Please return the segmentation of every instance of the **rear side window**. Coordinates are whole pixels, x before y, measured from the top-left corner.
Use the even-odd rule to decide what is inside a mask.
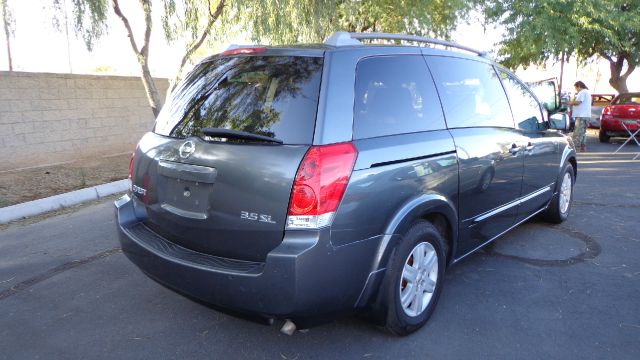
[[[211,141],[202,131],[205,128],[222,128],[243,131],[279,139],[288,144],[308,144],[312,142],[316,116],[322,68],[322,58],[314,57],[262,56],[246,56],[242,57],[220,57],[198,65],[188,76],[172,96],[169,103],[164,107],[156,122],[155,132],[162,135],[180,138],[195,136]]]
[[[358,63],[356,73],[354,114],[354,138],[359,139],[399,134],[442,129],[446,128],[441,108],[433,82],[425,62],[422,56],[405,55],[403,56],[388,56],[367,58]]]
[[[513,121],[507,99],[497,74],[491,65],[476,61],[461,58],[439,57],[428,57],[427,61],[434,77],[442,102],[448,127],[453,128],[478,127],[514,127]]]

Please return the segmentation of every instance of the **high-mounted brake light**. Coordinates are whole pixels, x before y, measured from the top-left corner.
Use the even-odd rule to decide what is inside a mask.
[[[287,219],[287,229],[315,229],[330,225],[334,214],[343,196],[354,166],[357,155],[357,151],[351,142],[311,147],[303,159],[297,171],[292,190]]]
[[[244,55],[249,55],[261,53],[266,51],[267,49],[268,48],[260,47],[252,47],[250,48],[238,48],[227,50],[221,53],[220,55],[223,56]]]

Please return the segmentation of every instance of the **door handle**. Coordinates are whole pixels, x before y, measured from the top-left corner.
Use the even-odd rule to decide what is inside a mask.
[[[532,142],[528,142],[526,146],[525,145],[525,150],[528,151],[532,151],[535,146]]]
[[[518,144],[514,143],[513,143],[510,148],[509,151],[512,155],[517,155],[517,154],[521,149],[521,148]]]

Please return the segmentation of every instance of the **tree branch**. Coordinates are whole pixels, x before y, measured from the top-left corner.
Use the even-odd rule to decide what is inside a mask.
[[[209,14],[207,23],[205,27],[200,35],[196,41],[188,47],[184,55],[181,60],[177,73],[170,90],[171,92],[175,87],[185,65],[188,60],[199,47],[203,44],[207,37],[213,25],[221,15],[223,10],[225,6],[226,0],[220,0],[214,12],[211,11],[211,0],[208,0],[208,12]]]
[[[197,49],[202,45],[209,33],[214,23],[218,19],[222,12],[224,8],[225,4],[225,0],[220,0],[214,12],[211,12],[211,4],[210,0],[208,2],[209,16],[207,24],[200,35],[197,41],[190,46],[187,50],[181,61],[179,69],[181,70],[184,66],[186,62]]]
[[[627,65],[627,69],[623,75],[620,77],[622,78],[626,81],[627,79],[635,69],[636,67],[636,66],[629,57],[626,57]]]
[[[601,52],[600,55],[601,56],[607,60],[611,63],[614,63],[614,61],[611,56],[603,52]]]
[[[127,31],[128,36],[133,50],[138,56],[141,55],[140,51],[139,51],[129,22],[127,18],[122,12],[120,8],[118,0],[112,0],[112,4],[114,11],[119,18],[121,19]]]
[[[149,49],[150,37],[152,28],[151,5],[148,0],[140,0],[141,5],[142,5],[145,16],[145,27],[144,40],[143,45],[139,53],[146,59],[148,55]]]

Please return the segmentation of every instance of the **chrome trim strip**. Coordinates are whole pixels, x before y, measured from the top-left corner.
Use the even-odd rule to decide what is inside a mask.
[[[166,203],[162,203],[160,207],[165,210],[179,216],[198,220],[204,220],[208,218],[208,215],[204,213],[196,212],[189,211],[180,209],[176,207]]]
[[[158,173],[167,177],[197,182],[209,183],[214,184],[217,176],[217,169],[209,167],[174,162],[162,160],[159,160],[157,165],[158,167]]]
[[[487,241],[470,251],[458,258],[453,260],[450,265],[452,265],[463,259],[489,243],[513,229],[523,223],[527,221],[541,212],[547,209],[548,206],[545,206],[530,215],[519,222]]]
[[[545,193],[551,190],[554,183],[546,186],[514,201],[490,211],[477,217],[473,221],[473,223],[477,223],[487,219],[491,217],[507,210],[513,207],[521,204],[536,197]]]

